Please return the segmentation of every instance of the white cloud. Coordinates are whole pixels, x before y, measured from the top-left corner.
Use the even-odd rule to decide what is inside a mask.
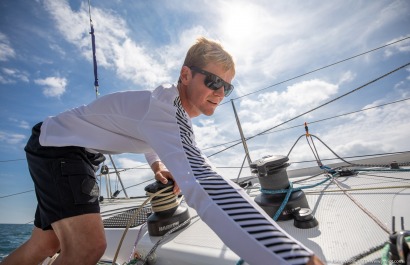
[[[48,77],[44,79],[38,79],[34,80],[35,83],[39,85],[43,86],[43,94],[47,97],[55,97],[60,98],[60,96],[64,94],[66,90],[67,80],[66,78],[54,77]]]
[[[149,47],[145,47],[133,41],[129,35],[129,30],[125,20],[110,11],[97,8],[93,8],[93,17],[96,39],[96,50],[97,62],[100,67],[114,68],[120,78],[129,80],[144,87],[152,88],[160,83],[169,82],[175,82],[169,74],[170,70],[169,68],[175,65],[175,56],[169,52],[180,51],[172,46],[165,47],[157,51]],[[79,11],[72,10],[66,1],[49,1],[45,1],[46,7],[53,17],[60,32],[67,41],[78,47],[84,57],[91,61],[92,57],[88,21],[88,7],[82,4]],[[167,59],[162,55],[168,54]]]
[[[407,138],[408,136],[405,132],[410,131],[410,124],[404,120],[410,115],[410,101],[404,101],[399,103],[365,111],[342,117],[337,119],[332,123],[331,127],[315,125],[313,127],[318,131],[310,132],[317,136],[323,141],[340,156],[347,156],[376,154],[385,152],[406,151],[410,148]],[[308,146],[302,141],[292,153],[292,161],[310,160],[314,158]],[[322,145],[319,141],[315,140],[316,146],[322,159],[334,157],[327,148]],[[384,100],[377,100],[363,107],[363,109],[386,103]]]
[[[53,43],[55,44],[50,44],[49,46],[51,50],[55,51],[61,55],[61,56],[65,57],[66,55],[66,51],[57,44]]]
[[[7,36],[4,34],[0,32],[0,61],[6,61],[10,58],[16,57],[15,56],[15,52],[13,48],[11,47],[10,42]]]
[[[18,120],[14,118],[9,118],[9,122],[10,121],[14,123],[17,123],[17,126],[20,128],[26,129],[30,129],[31,128],[28,122],[27,122],[23,120]]]
[[[216,12],[208,16],[221,18],[215,22],[214,32],[222,38],[225,45],[235,56],[238,65],[237,78],[240,78],[241,85],[237,87],[236,92],[239,96],[269,85],[279,78],[282,80],[329,64],[375,47],[373,40],[380,39],[383,43],[387,35],[385,29],[404,17],[410,12],[408,4],[400,1],[391,2],[387,1],[373,2],[369,4],[364,2],[348,3],[341,1],[326,2],[319,5],[315,2],[311,2],[300,5],[286,2],[256,1],[229,1],[219,0],[217,5],[224,8],[215,9],[210,7],[208,12]],[[374,57],[377,53],[362,56],[359,61],[367,61]],[[355,12],[351,12],[352,6],[355,6]],[[357,72],[350,69],[344,71]]]
[[[29,123],[25,121],[21,121],[20,120],[19,127],[25,129],[30,129],[31,127]]]
[[[397,43],[397,44],[392,45],[384,51],[385,57],[390,57],[396,54],[401,53],[410,53],[410,39],[409,39],[402,41]],[[399,40],[403,39],[407,37],[410,37],[410,35],[405,35],[407,36],[401,36],[397,38],[395,38],[387,42],[388,43],[392,43]]]
[[[345,83],[346,83],[350,82],[354,80],[356,76],[356,74],[350,71],[348,71],[344,73],[343,74],[340,79],[338,83],[339,86]]]
[[[118,166],[120,166],[122,168],[134,168],[144,166],[146,166],[146,163],[141,163],[143,162],[138,161],[128,158],[123,157],[119,157],[117,160],[118,162]]]
[[[4,83],[16,83],[16,79],[20,81],[22,81],[28,83],[29,81],[28,77],[29,75],[27,72],[16,69],[7,68],[3,67],[5,68],[2,68],[2,72],[7,75],[8,78],[3,77],[2,80],[4,80]],[[2,82],[1,80],[0,82]]]
[[[224,143],[228,141],[224,131],[224,128],[218,124],[215,124],[214,120],[210,118],[204,119],[199,118],[193,126],[193,127],[198,145],[202,148],[206,148],[214,146],[218,144]]]
[[[0,83],[3,84],[11,84],[15,83],[15,80],[5,77],[1,75],[0,76]]]
[[[0,142],[4,142],[11,145],[19,144],[23,142],[26,138],[26,136],[21,134],[9,133],[2,131],[0,131]]]
[[[333,143],[335,150],[339,152],[343,155],[376,153],[382,150],[385,152],[390,151],[406,151],[405,149],[409,147],[406,140],[407,134],[403,132],[410,132],[410,124],[403,120],[410,115],[410,102],[405,101],[400,103],[366,111],[359,114],[355,114],[348,118],[341,124],[332,128],[332,134],[327,135],[327,138]],[[382,102],[375,102],[363,108],[379,104]],[[350,126],[344,126],[347,122]]]
[[[297,115],[302,113],[308,109],[315,107],[325,100],[328,99],[338,91],[338,86],[333,84],[328,83],[322,80],[314,79],[313,80],[303,81],[287,87],[287,91],[279,92],[275,91],[271,92],[262,93],[258,95],[257,99],[246,98],[241,101],[239,115],[243,119],[242,126],[245,134],[252,135],[265,129],[273,124],[278,124]]]
[[[151,180],[154,181],[154,174],[145,161],[140,163],[140,159],[144,160],[141,155],[134,155],[130,157],[126,157],[126,155],[120,155],[112,157],[116,167],[120,172],[120,177],[122,181],[125,188],[132,185],[135,186],[136,183],[141,183],[147,180]],[[117,189],[121,189],[121,188],[116,175],[113,169],[113,166],[109,158],[106,156],[107,160],[105,162],[108,167],[112,169],[110,172],[110,176],[112,183],[110,188],[114,189],[114,182],[116,187],[118,185]],[[131,193],[140,195],[144,194],[144,187],[149,184],[149,181],[147,183],[132,188]],[[128,193],[131,191],[127,189]]]

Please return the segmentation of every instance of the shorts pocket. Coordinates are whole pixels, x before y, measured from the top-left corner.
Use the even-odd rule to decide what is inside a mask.
[[[96,181],[95,174],[91,166],[80,160],[76,161],[70,160],[61,161],[61,170],[63,177],[67,177],[71,190],[74,200],[74,204],[91,204],[98,203],[99,189],[98,185]]]

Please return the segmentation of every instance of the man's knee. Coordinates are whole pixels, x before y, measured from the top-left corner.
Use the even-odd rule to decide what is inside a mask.
[[[41,253],[43,253],[43,256],[46,257],[50,257],[52,256],[60,250],[60,245],[58,241],[57,242],[53,241],[54,242],[47,242],[46,244],[39,246],[38,247]]]
[[[48,256],[52,256],[57,252],[60,250],[60,243],[54,232],[52,230],[42,231],[41,229],[35,228],[34,227],[33,233],[31,237],[27,242],[31,249],[36,252],[42,256],[46,257]]]
[[[107,247],[107,244],[105,238],[104,239],[100,239],[94,243],[94,249],[95,253],[99,255],[100,258],[104,253]]]
[[[62,259],[73,260],[78,259],[82,261],[87,261],[83,264],[91,264],[95,261],[98,261],[100,257],[104,254],[106,247],[106,242],[104,228],[99,214],[86,214],[63,219],[52,224],[54,230],[60,240]]]
[[[107,245],[105,240],[97,240],[99,241],[90,242],[88,243],[86,248],[82,248],[81,250],[81,254],[77,253],[77,255],[81,255],[82,256],[82,260],[87,264],[94,264],[98,262],[103,255],[106,249]]]

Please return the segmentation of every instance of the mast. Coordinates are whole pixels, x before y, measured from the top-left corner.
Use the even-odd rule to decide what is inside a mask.
[[[234,102],[231,98],[231,103],[233,108],[236,120],[236,121],[241,138],[242,142],[246,155],[246,156],[249,166],[252,162],[249,153],[245,137],[244,136],[240,121],[237,113],[236,110],[234,103]]]
[[[94,81],[94,85],[96,96],[97,99],[99,94],[98,71],[96,53],[95,37],[93,24],[91,16],[91,7],[90,0],[88,0],[89,9],[90,29],[91,41],[92,47],[93,63]],[[111,155],[110,154],[108,155],[115,170],[115,172],[123,190],[126,197],[127,198],[129,198],[127,194],[126,190],[124,186],[119,173],[116,167]],[[108,185],[109,181],[108,181],[106,185]],[[109,196],[108,192],[106,196]],[[111,189],[110,187],[110,191],[111,193]]]

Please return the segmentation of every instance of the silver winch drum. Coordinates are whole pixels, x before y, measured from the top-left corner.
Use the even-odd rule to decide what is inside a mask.
[[[289,188],[290,184],[286,169],[290,164],[288,163],[289,159],[287,156],[277,155],[271,155],[255,161],[250,166],[253,174],[254,174],[258,177],[262,192],[255,198],[255,202],[270,216],[273,217],[280,207],[286,197],[286,193],[282,193],[270,194],[269,191],[275,191]],[[305,194],[302,190],[292,192],[284,209],[276,221],[292,220],[291,219],[295,218],[295,226],[302,228],[314,227],[310,225],[306,226],[306,222],[314,219],[316,227],[317,223],[312,214],[311,218],[305,216],[301,219],[298,215],[302,208],[302,213],[306,213],[306,209],[310,210]],[[300,225],[300,221],[304,222],[304,224]]]

